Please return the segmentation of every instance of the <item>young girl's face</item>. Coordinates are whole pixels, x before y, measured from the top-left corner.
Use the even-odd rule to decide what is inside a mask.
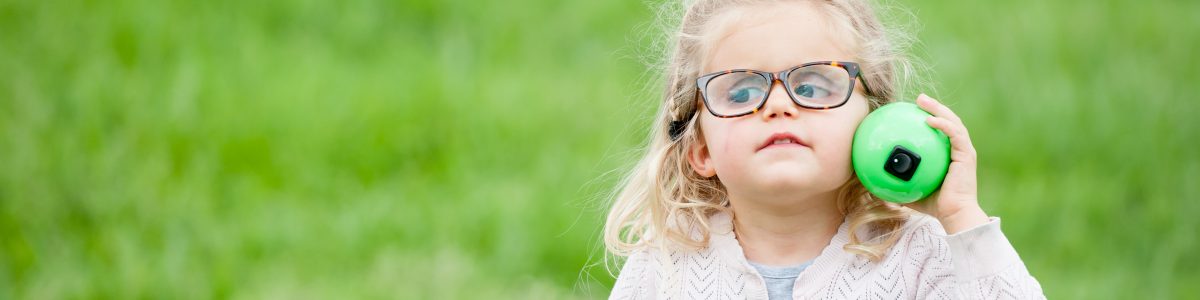
[[[774,84],[762,109],[750,115],[732,118],[718,118],[703,110],[699,122],[703,135],[703,144],[693,147],[689,158],[695,171],[705,176],[717,175],[732,198],[764,199],[778,205],[792,204],[795,199],[834,192],[852,176],[850,158],[852,139],[855,129],[869,111],[868,102],[862,95],[862,81],[855,81],[855,89],[847,103],[840,107],[823,110],[805,109],[792,102],[782,84]],[[821,61],[855,61],[856,56],[850,50],[851,38],[834,29],[821,12],[805,3],[764,7],[746,8],[740,19],[734,20],[713,41],[702,74],[732,69],[750,69],[777,72],[808,62]],[[769,145],[778,134],[795,136],[800,144]]]

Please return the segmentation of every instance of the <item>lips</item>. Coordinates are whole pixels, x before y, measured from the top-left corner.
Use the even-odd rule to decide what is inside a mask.
[[[798,146],[809,147],[807,143],[791,133],[783,132],[777,133],[770,136],[759,146],[758,150],[762,150],[769,147],[782,146]]]

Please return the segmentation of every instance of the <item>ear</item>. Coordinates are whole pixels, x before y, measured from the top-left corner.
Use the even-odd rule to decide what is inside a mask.
[[[697,174],[706,178],[711,177],[716,175],[715,167],[713,165],[710,154],[705,141],[701,137],[698,141],[689,147],[687,154],[687,158],[690,165]]]

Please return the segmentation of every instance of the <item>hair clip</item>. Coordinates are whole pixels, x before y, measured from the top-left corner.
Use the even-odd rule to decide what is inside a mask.
[[[670,140],[674,141],[678,140],[686,128],[687,124],[690,120],[690,115],[688,119],[672,121],[670,122],[669,131]]]

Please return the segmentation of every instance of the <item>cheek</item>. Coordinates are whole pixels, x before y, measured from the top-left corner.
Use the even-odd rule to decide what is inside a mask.
[[[830,126],[830,136],[836,141],[835,145],[848,155],[853,140],[853,136],[861,119],[862,118],[846,118],[844,123],[838,124],[838,126]]]
[[[832,112],[837,112],[822,120],[820,126],[812,126],[808,128],[818,128],[819,132],[814,132],[820,140],[820,147],[817,154],[825,161],[836,162],[839,166],[843,164],[849,166],[850,156],[853,137],[858,125],[867,114],[868,109],[864,99],[852,99],[851,103]]]
[[[850,158],[854,129],[853,124],[850,124],[848,131],[845,127],[840,127],[833,129],[837,131],[830,133],[831,139],[828,147],[830,151],[826,152],[827,158],[831,161],[837,162],[839,166],[843,165],[850,166]]]
[[[741,134],[737,131],[737,127],[732,125],[729,119],[723,119],[712,117],[701,120],[701,126],[712,163],[720,170],[726,170],[737,164],[735,161],[739,156],[738,152],[740,148],[737,147],[745,142],[747,134]]]

